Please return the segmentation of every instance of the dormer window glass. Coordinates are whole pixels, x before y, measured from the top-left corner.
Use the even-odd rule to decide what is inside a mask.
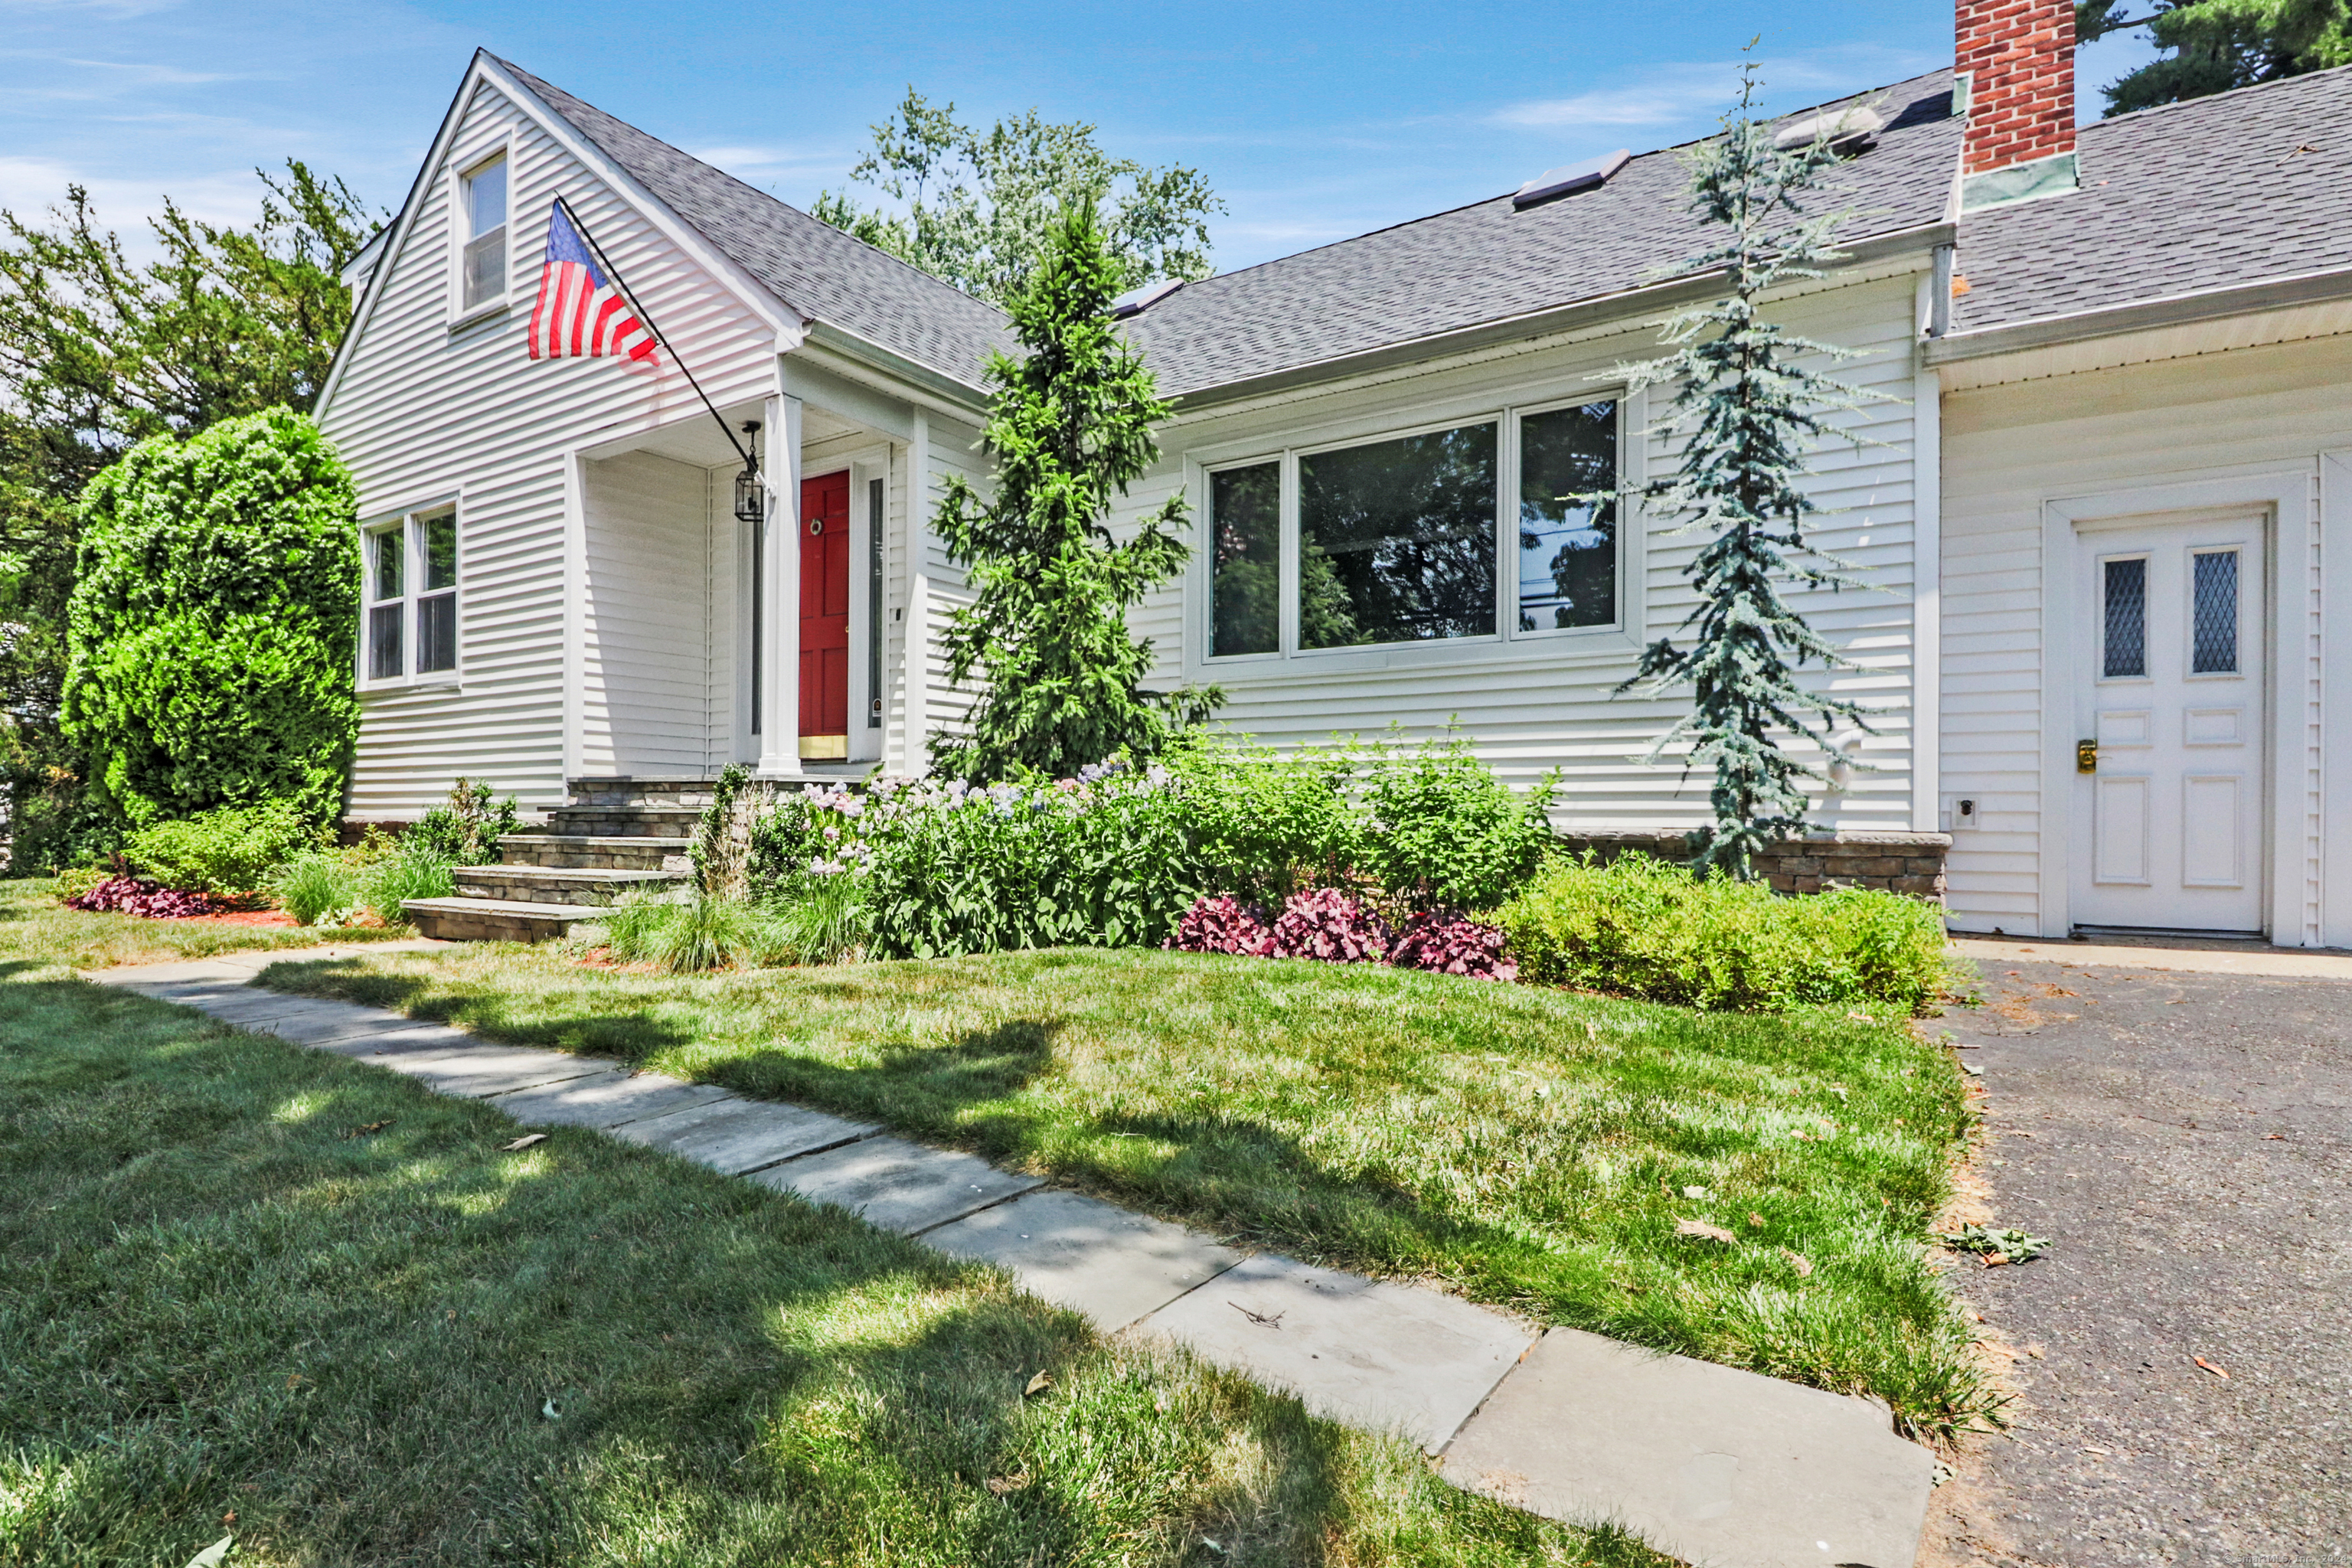
[[[507,292],[508,166],[503,153],[474,168],[460,178],[460,191],[464,240],[461,260],[461,310],[470,310],[502,299]]]

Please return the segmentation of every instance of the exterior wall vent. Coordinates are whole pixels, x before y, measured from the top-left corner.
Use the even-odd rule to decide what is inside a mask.
[[[1630,152],[1621,149],[1597,159],[1550,170],[1526,183],[1512,197],[1515,211],[1524,209],[1602,185],[1630,161]]]

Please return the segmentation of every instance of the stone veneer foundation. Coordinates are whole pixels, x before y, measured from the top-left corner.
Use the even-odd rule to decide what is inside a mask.
[[[1844,886],[1870,888],[1941,900],[1945,891],[1945,858],[1952,842],[1948,834],[1851,830],[1811,835],[1774,843],[1759,857],[1759,868],[1775,890],[1796,895]],[[1561,844],[1573,853],[1591,852],[1603,861],[1637,851],[1676,863],[1687,861],[1694,854],[1684,834],[1654,830],[1586,829],[1559,835]]]

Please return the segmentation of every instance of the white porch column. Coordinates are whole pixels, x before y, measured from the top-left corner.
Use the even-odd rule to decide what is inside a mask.
[[[767,492],[765,538],[762,552],[762,647],[756,651],[761,673],[761,752],[757,772],[764,777],[796,775],[801,773],[798,723],[798,650],[800,593],[801,400],[791,395],[769,399],[764,421],[762,473]]]
[[[912,412],[912,431],[907,452],[908,473],[904,510],[905,592],[901,647],[902,721],[898,771],[910,776],[928,773],[930,722],[928,658],[930,632],[929,579],[926,573],[931,503],[929,426],[927,413],[919,406]]]

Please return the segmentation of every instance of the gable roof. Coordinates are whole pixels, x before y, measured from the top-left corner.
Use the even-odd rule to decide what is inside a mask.
[[[1004,315],[996,309],[601,110],[513,64],[492,55],[493,60],[735,264],[806,319],[824,322],[972,388],[980,388],[988,352],[1013,343]]]
[[[1339,358],[1638,288],[1658,280],[1657,268],[1699,248],[1706,237],[1685,195],[1688,174],[1675,148],[1636,156],[1599,188],[1519,211],[1507,195],[1187,286],[1153,304],[1129,324],[1167,394],[1180,395],[1313,366]],[[1962,125],[1950,112],[1952,72],[1940,70],[1843,101],[1875,105],[1887,122],[1874,148],[1838,168],[1828,202],[1855,209],[1843,239],[1937,225],[1946,216]]]
[[[1971,331],[2248,283],[2352,267],[2352,142],[2343,132],[2352,118],[2352,68],[2339,68],[2103,120],[2082,127],[2078,136],[2079,191],[1967,216],[1960,224],[1958,265],[1969,288],[1954,304],[1954,329]]]

